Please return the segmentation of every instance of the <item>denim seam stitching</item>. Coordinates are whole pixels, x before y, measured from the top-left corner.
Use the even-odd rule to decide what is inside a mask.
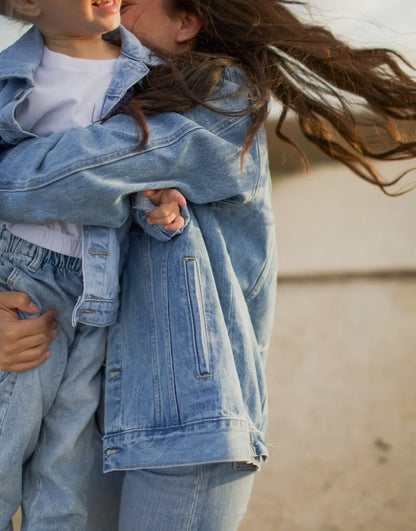
[[[203,477],[203,471],[202,466],[198,465],[198,476],[194,491],[194,493],[192,503],[192,507],[188,525],[187,530],[190,531],[192,530],[192,525],[194,518],[197,506],[197,501]]]
[[[123,149],[102,155],[98,157],[80,161],[79,163],[72,167],[67,166],[60,169],[54,174],[49,175],[46,181],[30,187],[9,189],[2,185],[2,192],[16,193],[40,189],[49,186],[52,182],[61,180],[69,177],[75,173],[110,164],[117,162],[121,160],[171,146],[175,144],[191,133],[197,130],[203,130],[204,128],[198,124],[193,126],[184,127],[171,139],[167,138],[161,143],[139,151],[137,145],[127,147]]]
[[[274,253],[271,253],[270,251],[274,244],[273,240],[270,240],[267,254],[268,258],[266,259],[260,272],[258,276],[250,290],[249,290],[245,296],[246,301],[248,302],[254,298],[258,293],[263,285],[263,284],[272,265],[274,258]]]
[[[187,264],[193,261],[196,265],[194,274],[197,281],[199,290],[202,292],[199,281],[198,270],[199,261],[197,257],[184,257],[183,259],[185,283],[188,306],[190,320],[190,324],[192,332],[192,341],[194,349],[195,363],[197,378],[213,377],[209,370],[209,362],[206,355],[202,353],[204,359],[202,361],[206,367],[206,371],[202,371],[201,369],[199,348],[197,342],[197,331],[194,305],[196,305],[200,315],[201,325],[201,336],[205,334],[205,342],[203,336],[200,338],[202,343],[203,343],[202,348],[204,347],[204,342],[206,345],[206,350],[208,350],[208,340],[206,336],[206,321],[204,309],[199,307],[198,300],[193,304],[189,286],[190,282]],[[202,299],[201,303],[203,306],[203,296],[201,292]]]

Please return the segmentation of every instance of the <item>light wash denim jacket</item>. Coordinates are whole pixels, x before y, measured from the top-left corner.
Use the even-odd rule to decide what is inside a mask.
[[[121,251],[130,223],[128,219],[123,226],[118,229],[85,225],[82,232],[83,244],[83,275],[84,285],[83,292],[74,309],[72,319],[74,326],[79,322],[95,326],[105,326],[116,322],[119,303],[119,269],[121,265]],[[22,130],[14,117],[15,108],[30,92],[33,85],[34,74],[41,60],[43,48],[43,39],[37,28],[33,28],[13,45],[0,54],[0,147],[9,144],[15,144],[37,135]],[[149,72],[148,66],[160,63],[159,59],[152,55],[148,49],[142,46],[130,32],[120,28],[122,40],[121,52],[112,82],[107,92],[102,111],[103,118],[110,114],[131,87]],[[176,232],[167,231],[161,226],[151,225],[146,222],[146,213],[155,208],[149,199],[139,194],[134,203],[133,218],[151,235],[162,241],[166,241],[183,231],[184,227]],[[186,226],[189,218],[186,206],[182,211]],[[77,184],[74,180],[71,187],[78,193]],[[48,215],[52,219],[55,213],[49,211]]]
[[[274,224],[270,196],[270,180],[264,131],[259,132],[242,162],[242,149],[250,117],[220,115],[201,106],[181,115],[172,112],[148,118],[150,137],[145,149],[137,149],[137,129],[130,116],[118,115],[101,124],[71,130],[40,139],[30,139],[0,153],[0,218],[11,221],[40,222],[49,219],[113,227],[123,226],[129,215],[131,194],[147,189],[176,187],[187,197],[190,215],[189,224],[182,234],[166,242],[157,241],[136,226],[130,231],[128,259],[122,278],[120,320],[109,329],[105,385],[104,467],[105,471],[229,461],[246,462],[258,465],[267,455],[264,433],[267,413],[264,365],[273,322],[277,262]],[[226,71],[217,91],[229,97],[213,103],[229,111],[238,111],[248,103],[239,70]],[[97,284],[101,284],[100,268],[112,261],[112,243],[100,228],[94,234],[94,249],[98,249]],[[7,126],[2,120],[0,135],[9,142]],[[145,65],[133,62],[134,77]],[[122,90],[113,98],[118,101]]]

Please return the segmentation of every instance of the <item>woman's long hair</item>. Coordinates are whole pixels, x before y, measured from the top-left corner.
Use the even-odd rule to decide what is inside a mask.
[[[1,15],[16,21],[26,23],[26,22],[30,22],[29,18],[28,18],[21,14],[16,10],[13,7],[9,2],[8,0],[0,0],[0,15]]]
[[[252,123],[247,135],[246,149],[267,116],[272,95],[281,105],[282,109],[276,128],[277,136],[292,143],[282,132],[282,126],[290,110],[296,114],[303,134],[329,156],[344,163],[362,178],[380,186],[383,190],[398,181],[400,177],[391,182],[384,181],[368,159],[395,160],[416,157],[416,141],[409,136],[410,127],[400,130],[400,124],[416,119],[416,82],[410,75],[410,65],[398,54],[388,49],[356,49],[335,38],[331,32],[322,27],[303,23],[291,13],[286,5],[302,3],[286,0],[165,0],[168,13],[184,10],[195,14],[203,24],[196,38],[194,49],[178,56],[168,55],[156,50],[165,59],[165,64],[152,70],[142,91],[136,94],[128,109],[135,115],[146,133],[145,116],[167,111],[183,112],[198,104],[208,105],[207,100],[228,65],[237,65],[243,70],[251,98],[244,112],[252,116]]]

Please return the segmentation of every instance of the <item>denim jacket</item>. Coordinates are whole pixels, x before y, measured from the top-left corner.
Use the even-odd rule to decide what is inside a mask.
[[[166,113],[148,118],[149,140],[144,149],[137,149],[137,128],[130,117],[118,114],[103,123],[70,130],[39,139],[29,139],[0,153],[0,217],[6,220],[38,223],[48,218],[118,228],[129,218],[131,194],[147,189],[176,187],[187,197],[190,216],[189,224],[182,234],[166,242],[157,241],[134,225],[129,234],[129,248],[126,266],[123,272],[120,318],[109,330],[105,383],[104,467],[106,471],[228,461],[248,462],[257,465],[267,454],[264,433],[267,413],[264,365],[272,327],[277,265],[274,224],[270,195],[270,180],[264,131],[260,131],[242,160],[242,148],[251,118],[237,113],[248,103],[242,77],[237,69],[229,69],[217,89],[225,98],[212,102],[220,108],[237,112],[227,116],[200,106],[184,114]],[[101,235],[98,230],[94,247],[104,254],[110,252],[113,243]]]
[[[121,251],[130,222],[128,219],[125,224],[118,229],[85,225],[82,232],[83,246],[82,254],[84,287],[82,296],[78,300],[73,312],[72,320],[74,326],[79,322],[96,326],[106,326],[116,321],[119,302],[119,271],[121,264]],[[37,135],[22,130],[14,116],[15,107],[28,96],[33,85],[34,74],[41,60],[43,47],[43,39],[37,28],[33,28],[13,45],[0,54],[0,147],[10,144],[16,144],[28,138],[33,138]],[[144,47],[124,28],[120,28],[122,45],[121,53],[112,82],[107,92],[102,113],[103,118],[110,114],[124,96],[130,87],[147,74],[151,65],[161,62]],[[163,227],[146,223],[146,214],[155,207],[148,199],[140,194],[135,200],[135,207],[132,212],[134,218],[150,235],[165,242],[183,231],[184,227],[176,232],[167,231]],[[182,211],[186,226],[189,217],[186,206]],[[77,190],[76,180],[71,185]]]

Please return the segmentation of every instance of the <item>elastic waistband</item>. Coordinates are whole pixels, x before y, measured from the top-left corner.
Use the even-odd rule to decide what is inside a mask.
[[[64,255],[39,246],[35,244],[20,238],[14,235],[8,231],[4,224],[0,224],[0,252],[27,257],[30,261],[30,265],[33,270],[37,269],[44,264],[48,264],[58,269],[64,269],[78,273],[82,273],[82,262],[80,258]]]

